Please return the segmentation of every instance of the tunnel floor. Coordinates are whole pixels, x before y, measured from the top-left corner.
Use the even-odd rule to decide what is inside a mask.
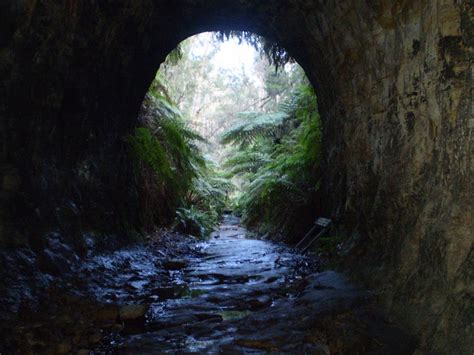
[[[271,353],[346,354],[410,354],[417,347],[412,338],[386,318],[377,308],[374,295],[349,283],[343,275],[333,271],[318,272],[318,260],[311,256],[302,256],[286,246],[267,241],[247,238],[247,231],[239,225],[239,218],[227,214],[218,230],[214,232],[209,241],[192,243],[186,239],[178,250],[166,254],[154,247],[141,247],[93,257],[69,283],[48,291],[39,312],[23,315],[17,323],[2,331],[6,339],[10,339],[10,350],[17,350],[21,353],[140,354],[169,353]]]
[[[410,353],[411,339],[387,322],[371,303],[374,297],[368,292],[354,287],[340,274],[330,271],[314,274],[317,262],[310,257],[301,256],[285,246],[262,240],[246,239],[246,229],[240,227],[238,217],[227,216],[209,242],[200,243],[195,246],[197,253],[193,258],[180,258],[166,264],[170,277],[168,287],[155,289],[146,299],[135,299],[141,304],[148,304],[145,320],[134,329],[133,324],[101,345],[104,352],[130,353],[177,352],[214,353],[220,352],[245,353],[280,352],[293,353],[303,351],[307,353],[324,354],[337,352],[348,353]]]

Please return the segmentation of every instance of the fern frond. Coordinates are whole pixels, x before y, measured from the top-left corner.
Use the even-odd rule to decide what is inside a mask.
[[[269,113],[260,113],[247,112],[239,114],[245,121],[233,127],[224,133],[221,139],[221,144],[239,144],[242,146],[247,146],[255,141],[258,137],[278,137],[282,135],[286,129],[286,122],[289,117],[287,113],[283,112]]]

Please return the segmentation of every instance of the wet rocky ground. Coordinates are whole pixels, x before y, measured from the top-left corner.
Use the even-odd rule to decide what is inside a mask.
[[[160,353],[250,353],[367,354],[411,354],[416,345],[411,337],[389,322],[377,308],[372,294],[350,284],[343,275],[330,271],[318,273],[316,259],[300,255],[287,247],[267,241],[246,238],[246,230],[240,226],[238,218],[228,215],[209,241],[197,242],[184,236],[170,235],[154,239],[148,246],[118,251],[112,254],[96,256],[79,268],[69,280],[48,286],[35,311],[22,304],[18,311],[19,315],[1,326],[2,338],[0,346],[1,353],[151,354]]]

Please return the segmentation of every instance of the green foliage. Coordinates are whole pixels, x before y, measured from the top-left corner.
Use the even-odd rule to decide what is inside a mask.
[[[254,174],[260,169],[264,166],[272,161],[271,157],[268,153],[260,151],[253,151],[249,149],[245,150],[238,150],[234,151],[232,155],[228,158],[224,165],[228,170],[227,176],[231,177],[239,175],[241,176],[247,174]]]
[[[140,208],[146,225],[172,225],[180,231],[203,237],[210,233],[230,199],[242,213],[246,223],[257,227],[262,231],[290,233],[308,210],[313,215],[319,182],[320,127],[315,95],[306,83],[300,67],[290,64],[283,70],[275,70],[275,65],[282,68],[290,59],[285,51],[257,36],[244,32],[220,32],[219,38],[237,37],[241,41],[246,41],[268,56],[272,67],[264,57],[255,59],[255,77],[249,77],[244,70],[238,73],[216,68],[213,62],[219,43],[214,37],[207,35],[207,45],[206,36],[185,41],[169,56],[157,75],[144,102],[141,118],[141,125],[129,139],[130,149],[137,166],[137,185],[142,201]],[[202,152],[218,161],[228,154],[222,173]],[[206,140],[196,133],[196,128]]]
[[[248,111],[269,112],[277,112],[277,106],[286,99],[291,92],[303,82],[304,76],[303,69],[296,64],[287,65],[277,72],[264,55],[254,57],[253,68],[232,69],[225,66],[220,66],[217,61],[222,45],[215,34],[204,33],[186,40],[179,45],[184,57],[175,65],[166,60],[160,68],[157,79],[162,82],[166,82],[167,92],[183,113],[190,125],[206,138],[208,144],[199,144],[202,151],[216,161],[222,162],[230,146],[223,147],[220,143],[221,134],[244,119],[239,113]],[[232,44],[238,42],[232,37]],[[255,45],[261,46],[260,42],[254,42]]]
[[[319,168],[321,133],[316,97],[312,89],[307,85],[300,88],[287,100],[281,104],[279,112],[247,115],[253,117],[232,128],[223,135],[223,142],[234,145],[236,149],[226,162],[231,174],[244,179],[242,193],[236,203],[242,214],[245,223],[258,228],[262,232],[295,233],[297,224],[301,221],[301,216],[307,211],[314,210],[319,187]]]
[[[178,230],[201,237],[207,237],[218,223],[223,212],[226,206],[227,192],[233,187],[228,179],[223,178],[217,171],[217,169],[210,161],[206,161],[206,165],[199,169],[198,174],[194,180],[192,188],[188,190],[186,198],[186,204],[187,208],[182,208],[178,210],[175,225]]]
[[[209,235],[213,230],[215,226],[218,215],[216,211],[205,211],[199,210],[196,206],[192,205],[188,208],[179,208],[176,213],[176,217],[175,228],[179,231],[193,235],[201,237],[205,237]]]
[[[176,65],[182,60],[184,55],[182,46],[180,45],[178,45],[175,49],[170,52],[165,61],[168,65]]]
[[[149,129],[145,127],[140,127],[135,129],[135,134],[128,139],[133,157],[136,163],[142,163],[148,165],[153,171],[159,181],[166,183],[172,180],[173,176],[170,162],[165,150],[159,140],[154,137]]]
[[[287,132],[288,128],[289,114],[285,112],[265,113],[245,112],[239,114],[243,121],[243,122],[233,127],[224,133],[221,140],[221,144],[239,144],[244,147],[250,145],[258,138],[264,137],[271,138],[280,138]]]
[[[283,67],[288,63],[293,61],[293,60],[287,51],[276,43],[268,40],[265,38],[254,33],[245,31],[234,31],[221,31],[216,33],[217,40],[223,41],[227,40],[232,37],[237,38],[241,44],[241,42],[245,42],[251,45],[258,51],[263,55],[265,55],[273,66],[278,70],[278,68]]]
[[[212,226],[218,221],[219,213],[223,210],[225,195],[223,184],[215,175],[213,167],[207,162],[196,143],[205,141],[186,124],[180,111],[170,99],[165,87],[157,76],[145,100],[140,117],[143,124],[128,139],[131,154],[136,166],[138,188],[142,203],[141,210],[144,226],[150,228],[156,225],[170,225],[177,216],[177,225],[196,226],[191,228],[193,233],[204,236],[210,232]]]
[[[318,241],[318,248],[320,255],[324,256],[333,257],[337,255],[340,250],[341,244],[345,241],[345,237],[341,235],[328,235],[330,236],[325,236],[321,237]]]
[[[208,168],[211,163],[207,162],[206,169],[200,169],[199,173],[196,179],[194,179],[194,184],[187,197],[188,204],[194,205],[205,211],[216,211],[220,215],[223,211],[226,205],[227,191],[232,188],[232,186],[228,179],[223,178],[220,174],[216,172],[215,167]]]

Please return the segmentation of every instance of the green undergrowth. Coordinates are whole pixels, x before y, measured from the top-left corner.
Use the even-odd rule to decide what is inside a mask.
[[[215,166],[205,158],[196,144],[205,140],[189,127],[180,111],[170,98],[163,84],[158,76],[145,99],[140,117],[142,123],[128,139],[131,157],[135,163],[135,168],[137,187],[141,203],[140,212],[143,226],[147,229],[151,229],[156,226],[171,226],[181,232],[203,237],[209,235],[219,220],[225,204],[227,180],[220,177]]]
[[[320,238],[315,244],[313,249],[321,260],[321,265],[322,269],[338,269],[341,265],[344,259],[350,252],[353,245],[350,238],[346,234],[339,231],[334,231],[327,235]]]
[[[319,239],[317,244],[319,253],[324,256],[333,258],[337,256],[340,252],[339,248],[346,239],[343,235],[338,234],[336,235],[332,235],[324,236]]]
[[[217,36],[221,38],[236,37],[253,45],[268,57],[271,65],[260,62],[259,76],[262,86],[256,94],[251,78],[217,77],[220,81],[214,86],[208,83],[205,73],[212,71],[212,67],[190,55],[186,46],[176,49],[165,63],[165,70],[158,73],[145,99],[140,119],[140,125],[128,139],[131,155],[135,164],[137,187],[141,203],[139,207],[143,225],[149,230],[158,225],[172,227],[181,232],[203,237],[208,236],[219,222],[222,212],[229,207],[242,216],[243,223],[258,233],[285,236],[285,240],[297,239],[304,234],[320,212],[319,190],[320,174],[321,130],[316,96],[302,70],[294,66],[284,67],[291,61],[287,53],[279,47],[246,32],[221,32]],[[190,68],[199,72],[194,83],[188,85],[183,82],[173,83]],[[220,100],[209,99],[209,93],[216,87],[220,88]],[[189,57],[179,69],[171,70],[172,66],[179,62],[186,53]],[[206,124],[209,117],[220,119],[218,127]],[[192,129],[190,123],[207,137],[207,141]],[[207,152],[220,166],[204,156],[203,151]],[[239,90],[225,91],[229,85]],[[179,107],[186,111],[189,117],[185,117]],[[170,82],[168,91],[164,80]]]
[[[278,112],[247,112],[242,114],[242,122],[225,132],[222,137],[222,143],[235,147],[224,165],[228,170],[228,176],[239,180],[241,188],[235,192],[234,205],[236,210],[242,213],[244,223],[262,233],[286,235],[286,239],[298,238],[317,213],[319,206],[321,131],[316,97],[310,85],[302,85],[286,101],[280,104]]]

